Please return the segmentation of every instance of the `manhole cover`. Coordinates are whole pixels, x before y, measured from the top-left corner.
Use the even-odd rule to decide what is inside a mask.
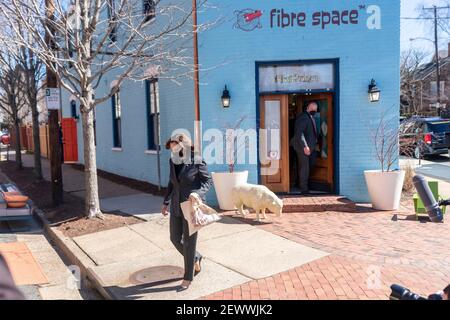
[[[133,284],[152,284],[156,285],[178,281],[183,278],[184,273],[184,269],[179,267],[173,266],[157,266],[144,269],[136,272],[130,276],[130,282]]]

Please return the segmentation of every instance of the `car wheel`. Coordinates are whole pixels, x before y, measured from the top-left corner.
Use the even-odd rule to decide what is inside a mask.
[[[419,146],[417,146],[414,151],[414,158],[416,159],[420,159],[421,157],[421,151]]]

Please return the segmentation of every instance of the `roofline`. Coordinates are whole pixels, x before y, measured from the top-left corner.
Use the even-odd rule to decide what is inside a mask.
[[[420,82],[420,80],[424,80],[434,73],[436,70],[434,69],[432,70],[424,76],[418,79]],[[448,64],[449,62],[450,64],[450,60],[446,60],[441,66],[440,64],[440,68]],[[435,67],[436,63],[433,63],[433,67]]]

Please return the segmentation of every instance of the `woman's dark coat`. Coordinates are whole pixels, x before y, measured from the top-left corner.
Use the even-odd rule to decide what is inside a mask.
[[[170,213],[175,216],[183,216],[181,209],[180,204],[188,199],[190,194],[194,192],[197,193],[205,202],[205,197],[212,184],[212,180],[207,168],[206,164],[203,160],[196,158],[197,161],[193,161],[189,164],[183,163],[177,179],[174,162],[170,158],[170,175],[167,192],[164,200],[164,204],[170,204]],[[194,160],[194,157],[190,158]]]

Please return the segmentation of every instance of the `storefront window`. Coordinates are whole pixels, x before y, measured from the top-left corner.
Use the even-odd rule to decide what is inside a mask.
[[[279,160],[281,157],[281,122],[281,118],[280,101],[265,101],[265,121],[267,133],[267,158],[271,160]]]

